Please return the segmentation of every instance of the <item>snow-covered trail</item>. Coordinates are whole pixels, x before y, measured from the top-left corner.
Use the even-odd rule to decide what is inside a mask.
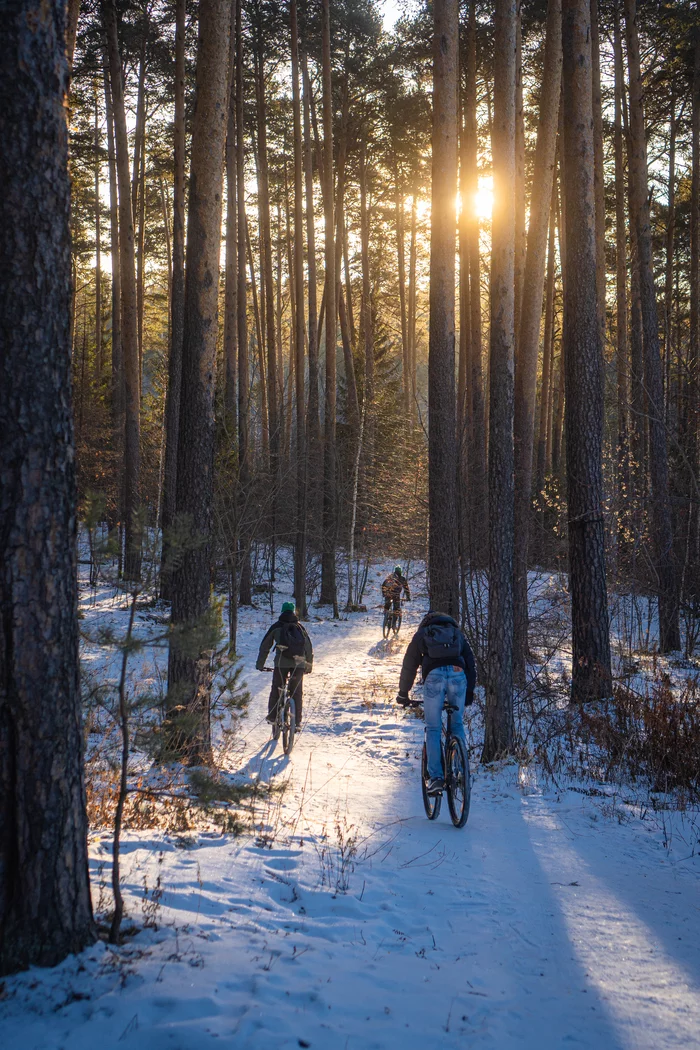
[[[391,705],[410,624],[396,646],[379,645],[378,613],[310,625],[316,652],[314,675],[306,679],[305,726],[289,761],[270,743],[264,717],[269,678],[253,671],[257,643],[268,621],[253,612],[240,627],[248,683],[256,692],[241,734],[237,764],[251,775],[287,784],[284,792],[259,813],[259,837],[202,836],[189,850],[154,836],[129,834],[125,845],[126,891],[138,918],[145,874],[152,887],[159,867],[165,890],[157,931],[145,930],[117,957],[102,944],[47,974],[36,972],[13,979],[0,1018],[1,1046],[77,1050],[196,1050],[211,1047],[337,1050],[438,1050],[468,1046],[547,1050],[569,1045],[629,1050],[700,1046],[700,902],[697,861],[662,849],[658,832],[635,819],[611,819],[603,800],[540,788],[534,779],[520,782],[515,765],[495,775],[476,769],[469,823],[462,832],[452,827],[446,810],[434,824],[423,815],[419,778],[422,722]]]

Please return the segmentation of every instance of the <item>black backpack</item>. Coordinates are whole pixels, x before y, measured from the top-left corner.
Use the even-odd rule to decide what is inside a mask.
[[[446,623],[435,623],[425,627],[425,645],[429,658],[433,660],[441,660],[457,662],[460,658],[461,652],[461,634],[456,626]]]
[[[298,623],[290,622],[284,622],[280,625],[281,629],[279,648],[284,647],[284,655],[290,657],[304,657],[306,648],[305,645],[305,638],[303,630]]]

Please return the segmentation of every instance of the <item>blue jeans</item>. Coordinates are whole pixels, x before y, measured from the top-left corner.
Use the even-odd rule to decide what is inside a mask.
[[[424,709],[428,770],[428,775],[432,778],[444,776],[442,765],[441,746],[442,710],[446,699],[459,710],[449,713],[451,732],[463,741],[466,750],[466,740],[463,721],[467,682],[465,672],[460,668],[456,670],[451,666],[434,668],[426,678],[423,687]]]

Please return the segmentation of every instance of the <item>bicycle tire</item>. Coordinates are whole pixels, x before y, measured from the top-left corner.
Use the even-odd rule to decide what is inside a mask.
[[[284,705],[282,730],[283,750],[285,755],[290,755],[294,744],[296,728],[296,705],[293,697],[287,695]]]
[[[402,614],[400,610],[399,612],[394,614],[394,621],[392,627],[394,637],[398,637],[402,622]]]
[[[382,634],[384,639],[388,639],[391,629],[391,622],[390,613],[386,612],[385,611],[384,615],[382,627]]]
[[[445,766],[446,774],[445,778],[449,810],[454,827],[461,828],[466,824],[469,814],[471,785],[468,755],[462,742],[459,738],[451,736],[448,741]]]
[[[439,816],[442,798],[442,794],[432,795],[427,794],[426,785],[428,780],[427,765],[427,751],[425,741],[423,745],[421,764],[421,782],[423,801],[426,814],[429,820],[435,820]]]
[[[279,739],[281,730],[280,719],[279,720],[279,713],[272,724],[271,731],[271,738],[276,741]]]

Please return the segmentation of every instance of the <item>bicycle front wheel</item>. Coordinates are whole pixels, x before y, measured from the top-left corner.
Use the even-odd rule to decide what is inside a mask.
[[[446,785],[450,815],[455,827],[461,828],[466,824],[469,814],[471,785],[468,755],[462,741],[456,737],[450,737],[447,748],[446,757]]]
[[[287,697],[284,706],[282,731],[283,747],[285,755],[289,755],[293,747],[294,743],[296,727],[296,709],[293,697]]]
[[[441,794],[429,795],[426,788],[427,783],[429,779],[427,765],[427,751],[425,743],[423,745],[421,767],[421,781],[423,801],[426,814],[429,820],[436,820],[440,812],[442,796]]]
[[[388,639],[391,629],[391,618],[390,613],[386,612],[384,614],[382,629],[383,638]]]
[[[402,620],[402,614],[399,610],[399,612],[394,613],[394,618],[392,627],[393,631],[395,637],[398,637],[401,626]]]

